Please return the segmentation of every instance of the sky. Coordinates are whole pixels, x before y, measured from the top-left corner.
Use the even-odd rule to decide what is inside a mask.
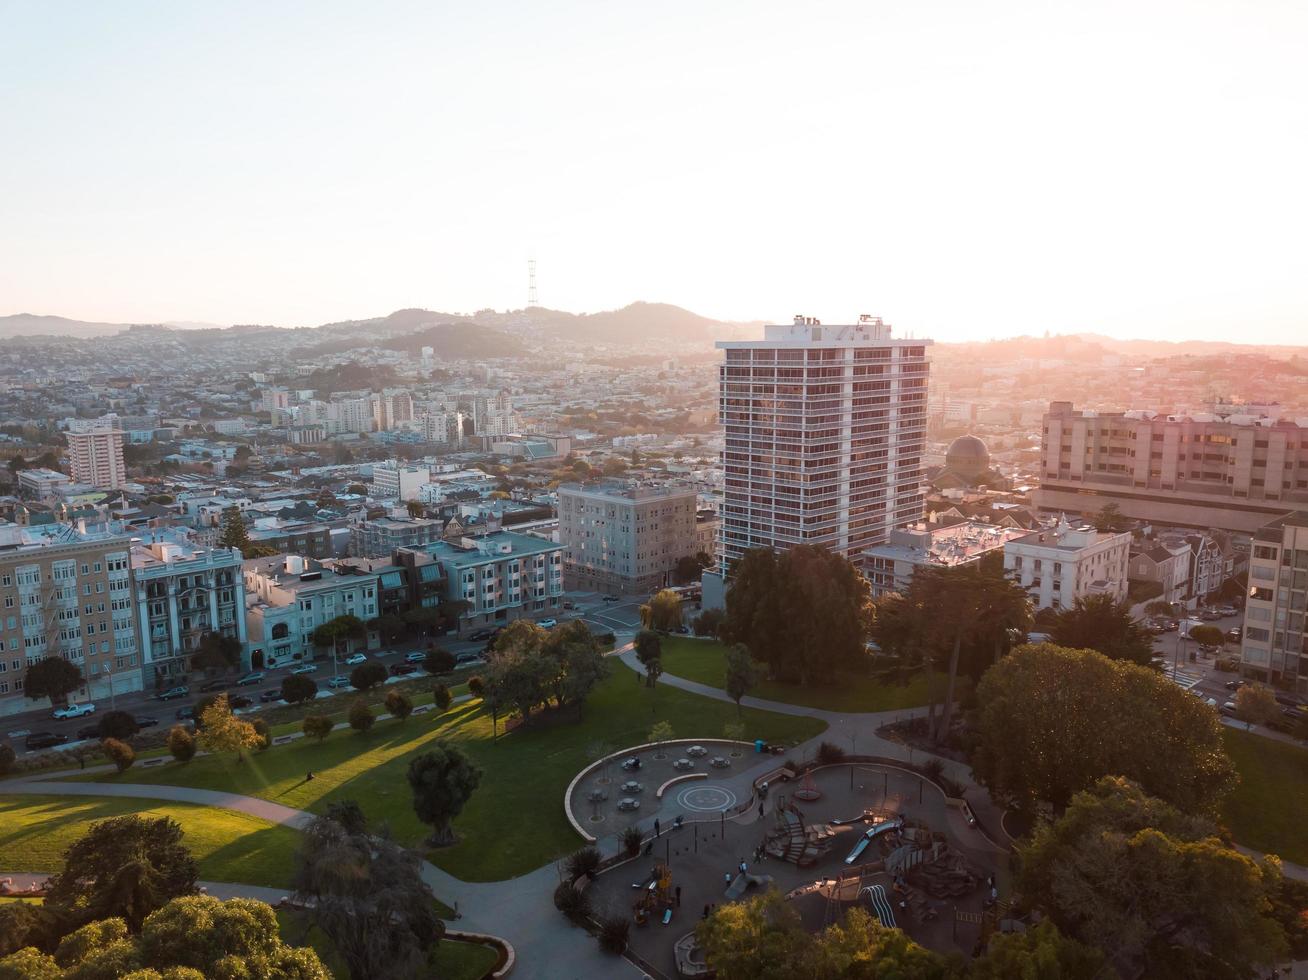
[[[1034,2],[671,0],[664,2],[265,2],[0,0],[0,313],[40,313],[114,322],[188,321],[311,325],[419,307],[455,312],[526,305],[528,258],[535,258],[540,305],[589,313],[641,300],[673,303],[717,319],[786,321],[797,312],[840,323],[871,312],[914,334],[948,341],[1090,330],[1126,337],[1308,344],[1308,4],[1298,0]]]

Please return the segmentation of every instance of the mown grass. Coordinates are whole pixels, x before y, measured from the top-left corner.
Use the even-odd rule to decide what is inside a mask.
[[[1239,784],[1223,803],[1223,817],[1235,840],[1247,847],[1266,853],[1274,853],[1286,860],[1308,866],[1308,833],[1305,829],[1305,816],[1308,812],[1308,750],[1256,734],[1224,726],[1223,735],[1226,749],[1240,776]]]

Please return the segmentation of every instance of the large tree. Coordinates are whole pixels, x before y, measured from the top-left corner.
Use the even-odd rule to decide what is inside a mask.
[[[1206,705],[1154,671],[1121,661],[1114,661],[1092,650],[1073,650],[1047,644],[1021,646],[986,673],[977,689],[976,745],[972,760],[974,771],[995,796],[1015,806],[1032,807],[1038,800],[1064,807],[1073,795],[1106,775],[1123,775],[1141,782],[1148,791],[1188,810],[1212,810],[1235,782],[1234,769],[1223,748],[1222,729],[1216,714]]]
[[[654,687],[657,677],[661,670],[656,673],[652,666],[657,663],[661,669],[662,644],[659,634],[651,629],[642,629],[636,636],[633,643],[633,647],[638,660],[645,669],[647,686]]]
[[[132,931],[138,931],[146,917],[175,897],[195,893],[198,867],[182,842],[183,830],[174,820],[165,817],[153,819],[130,815],[94,822],[88,831],[64,852],[64,870],[52,876],[45,903],[76,923],[117,916],[125,920]]]
[[[347,652],[350,640],[357,640],[366,636],[366,627],[362,620],[352,614],[345,614],[336,617],[314,629],[310,635],[310,641],[316,647],[330,650],[335,649],[338,654]]]
[[[216,632],[207,632],[201,637],[198,650],[192,657],[192,668],[207,671],[232,670],[240,664],[242,649],[242,645],[238,639]]]
[[[1276,700],[1274,691],[1265,685],[1249,683],[1241,687],[1235,695],[1236,717],[1248,725],[1266,725],[1283,717],[1281,707]]]
[[[242,553],[243,557],[249,557],[252,543],[249,537],[246,524],[238,506],[233,504],[223,510],[218,540],[219,546],[227,548],[235,548]]]
[[[198,714],[197,739],[203,750],[213,753],[235,752],[238,762],[243,760],[244,750],[258,748],[264,742],[254,725],[233,715],[226,693],[217,696],[212,704]]]
[[[28,667],[24,679],[24,693],[31,701],[45,697],[50,699],[52,706],[67,704],[68,695],[82,686],[84,682],[81,671],[74,665],[61,657],[46,657]]]
[[[1163,976],[1247,976],[1278,961],[1286,951],[1285,933],[1272,916],[1271,898],[1281,883],[1279,867],[1273,862],[1256,862],[1219,841],[1213,824],[1147,795],[1138,785],[1119,777],[1106,777],[1076,796],[1055,823],[1040,825],[1029,842],[1019,847],[1021,873],[1019,886],[1026,899],[1044,910],[1063,932],[1104,951],[1130,975]]]
[[[609,666],[602,653],[598,639],[582,620],[572,620],[548,632],[541,645],[540,654],[553,665],[553,673],[547,685],[548,694],[554,699],[556,707],[582,706],[594,687],[609,674]]]
[[[309,919],[329,938],[353,980],[426,975],[426,958],[433,944],[443,935],[444,927],[436,913],[432,893],[422,878],[420,857],[384,835],[371,835],[358,807],[314,819],[305,830],[294,879],[296,899],[306,907]]]
[[[758,679],[758,672],[748,649],[742,644],[735,644],[727,649],[725,660],[726,676],[725,690],[737,705],[738,714],[742,714],[741,707],[741,699],[756,686]]]
[[[430,750],[412,759],[407,770],[407,779],[413,792],[413,805],[419,820],[433,828],[429,842],[435,846],[449,845],[455,841],[452,823],[480,783],[482,771],[460,747],[452,743],[437,741]]]
[[[1100,950],[1062,934],[1052,921],[1047,919],[1021,933],[994,933],[983,955],[971,963],[967,973],[968,980],[1011,980],[1018,978],[1033,980],[1111,980],[1116,974],[1105,966],[1105,956]]]
[[[769,549],[751,549],[733,566],[722,635],[730,643],[744,643],[758,662],[766,664],[773,679],[803,684],[833,682],[841,672],[857,667],[866,655],[866,640],[871,617],[870,586],[860,572],[844,557],[819,546],[800,545],[778,555]]]
[[[1128,661],[1147,666],[1153,656],[1151,635],[1132,618],[1129,605],[1105,594],[1077,597],[1072,608],[1058,611],[1048,631],[1051,641],[1061,646],[1078,649],[1093,649],[1112,659]]]
[[[682,604],[680,596],[670,589],[663,589],[655,594],[647,604],[642,606],[640,612],[643,625],[648,629],[664,633],[671,632],[682,625]]]

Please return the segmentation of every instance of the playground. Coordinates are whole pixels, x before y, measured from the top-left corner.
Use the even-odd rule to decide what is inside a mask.
[[[973,822],[970,812],[912,771],[888,765],[840,763],[792,779],[775,771],[744,785],[733,780],[732,794],[747,797],[728,812],[708,813],[677,805],[675,794],[660,807],[660,834],[647,840],[640,855],[601,874],[587,889],[596,913],[631,917],[630,950],[667,976],[703,975],[703,958],[690,935],[707,909],[775,887],[792,902],[808,928],[817,931],[839,920],[849,908],[858,905],[932,949],[969,954],[982,935],[997,927],[1003,907],[995,898],[1007,893],[1007,852],[990,841]],[[714,784],[688,783],[708,790]]]

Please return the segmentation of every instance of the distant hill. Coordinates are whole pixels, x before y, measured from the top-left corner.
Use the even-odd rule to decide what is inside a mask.
[[[708,342],[734,335],[743,327],[752,325],[713,320],[676,306],[663,303],[636,302],[617,310],[590,314],[576,314],[539,308],[524,310],[524,315],[536,325],[549,331],[561,339],[581,342],[622,345],[653,340],[666,340],[676,342]]]
[[[428,326],[411,333],[396,337],[379,345],[386,348],[418,354],[424,346],[432,346],[435,357],[444,360],[527,356],[529,351],[522,342],[499,329],[465,321],[456,321]]]
[[[85,338],[109,336],[128,329],[129,325],[75,320],[57,316],[22,313],[0,317],[0,339],[29,336],[45,336]]]

